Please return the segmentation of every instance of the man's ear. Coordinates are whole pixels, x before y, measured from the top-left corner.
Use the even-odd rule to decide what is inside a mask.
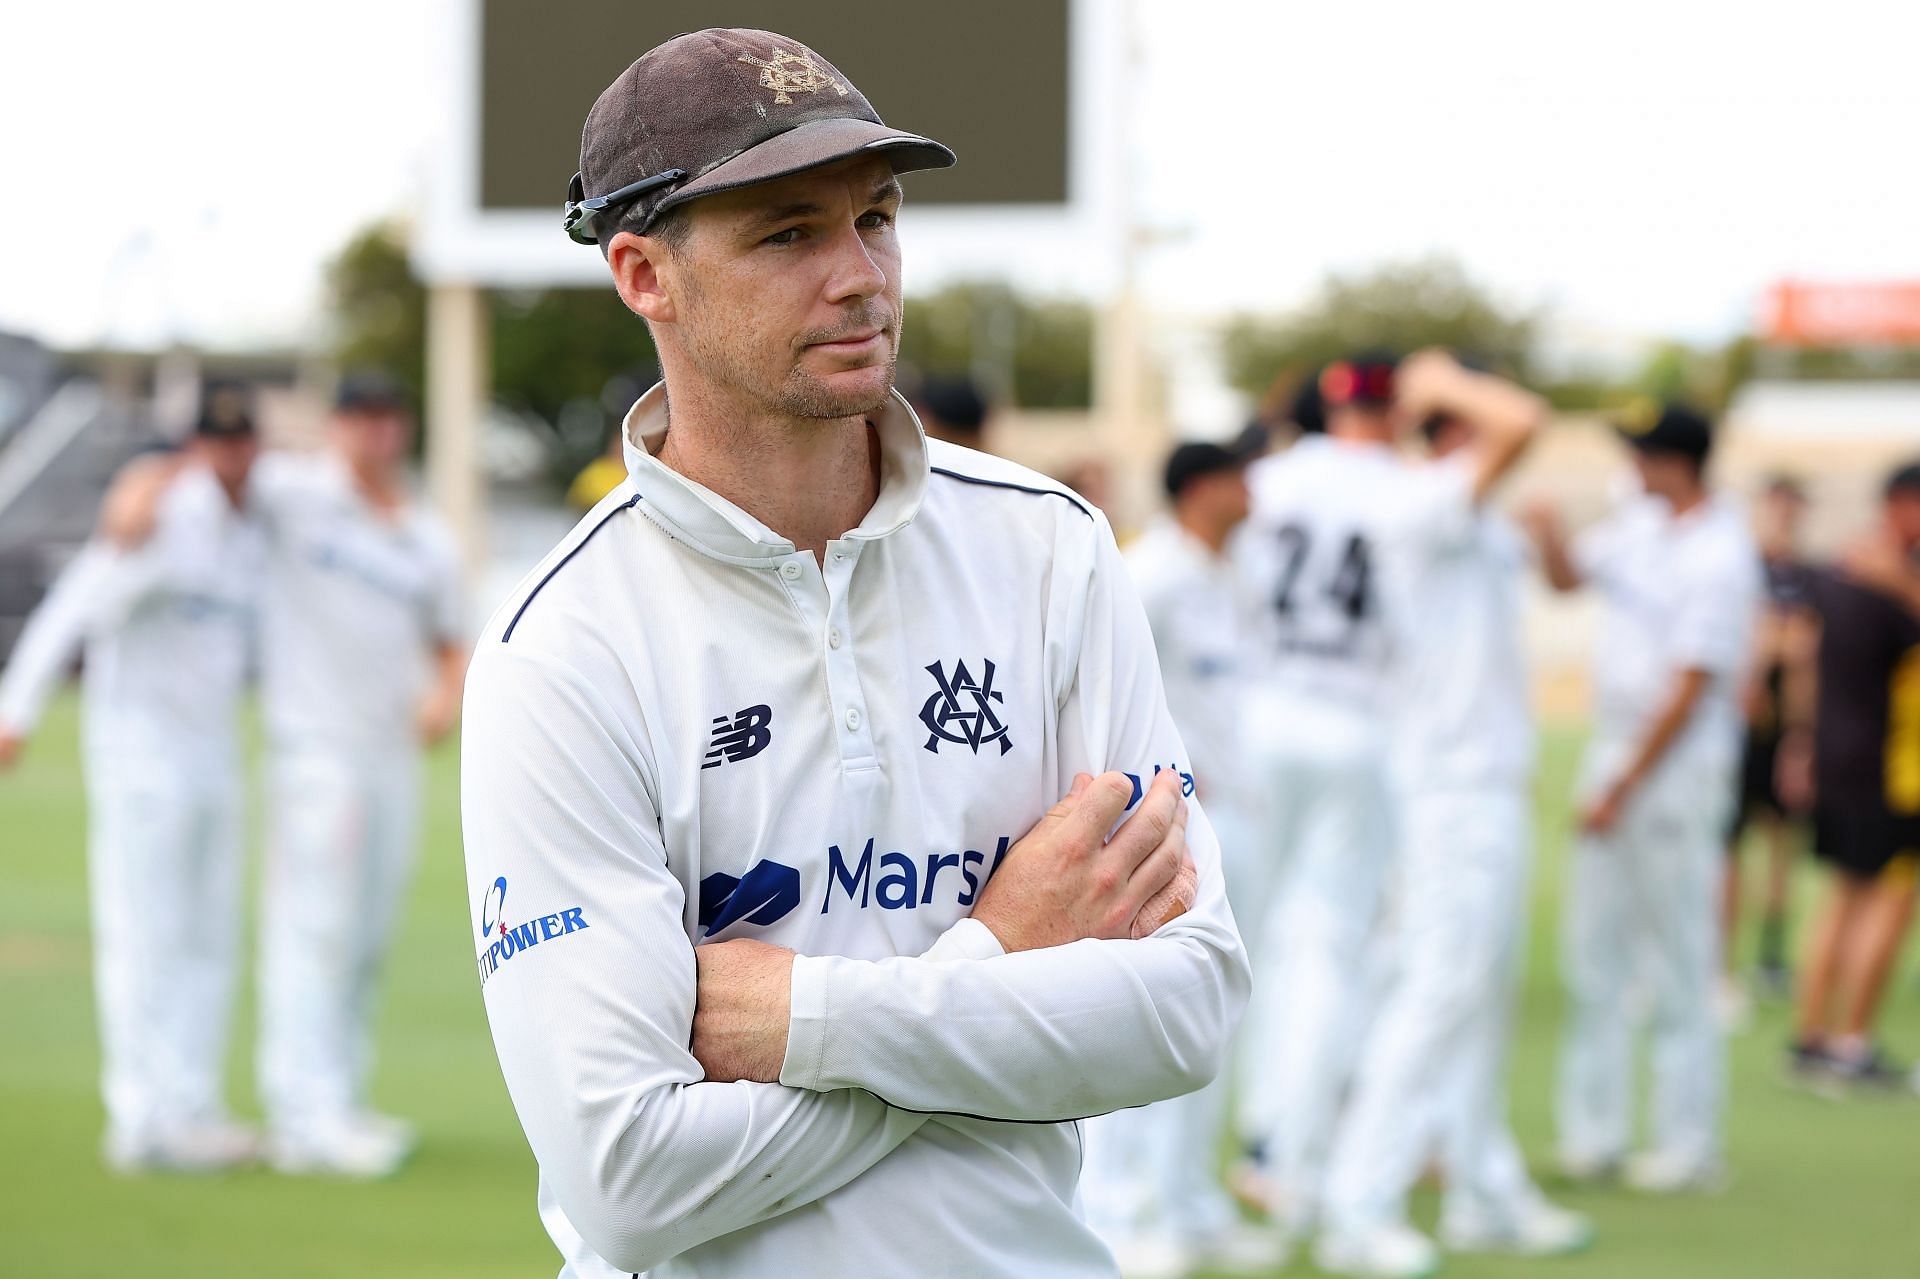
[[[652,323],[671,323],[675,319],[673,302],[667,292],[661,266],[667,249],[660,240],[623,231],[616,234],[608,247],[607,259],[619,296],[630,310]]]

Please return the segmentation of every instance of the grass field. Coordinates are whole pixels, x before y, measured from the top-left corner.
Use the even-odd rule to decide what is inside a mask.
[[[6,1031],[0,1054],[0,1139],[6,1188],[0,1195],[0,1276],[189,1276],[206,1279],[390,1276],[486,1279],[553,1275],[559,1267],[534,1215],[534,1167],[499,1081],[472,972],[458,839],[455,755],[445,750],[434,759],[421,870],[390,968],[375,1096],[381,1107],[419,1122],[422,1152],[395,1180],[367,1185],[241,1174],[211,1179],[116,1179],[101,1168],[84,883],[84,811],[72,699],[60,702],[19,770],[0,778],[0,993]],[[1588,1255],[1553,1263],[1454,1260],[1446,1273],[1464,1278],[1549,1273],[1573,1279],[1663,1279],[1685,1277],[1908,1279],[1920,1274],[1920,1101],[1827,1103],[1783,1089],[1776,1076],[1785,1012],[1774,1006],[1733,1043],[1730,1190],[1716,1198],[1652,1201],[1614,1190],[1562,1195],[1597,1219],[1601,1239]],[[1560,1003],[1552,935],[1567,814],[1560,798],[1576,740],[1563,732],[1549,740],[1535,924],[1513,1086],[1514,1118],[1525,1148],[1538,1160],[1549,1146],[1548,1096]],[[1920,1049],[1920,1008],[1910,964],[1894,987],[1888,1036],[1895,1048]],[[241,1009],[233,1056],[234,1102],[251,1114],[251,1002]],[[796,1266],[795,1279],[835,1272]]]

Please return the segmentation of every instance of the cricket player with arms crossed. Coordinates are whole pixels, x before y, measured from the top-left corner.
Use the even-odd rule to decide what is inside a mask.
[[[1250,980],[1219,872],[1219,852],[1162,695],[1148,629],[1105,520],[1071,492],[1015,465],[926,439],[891,385],[902,314],[896,173],[952,163],[944,146],[888,127],[839,71],[792,39],[762,31],[706,31],[669,40],[628,67],[589,112],[567,225],[576,238],[601,244],[622,300],[650,324],[666,378],[627,415],[628,478],[519,587],[482,634],[466,697],[463,812],[478,970],[504,1078],[541,1169],[541,1213],[571,1276],[1112,1276],[1115,1263],[1076,1210],[1081,1118],[1198,1089],[1219,1069]]]

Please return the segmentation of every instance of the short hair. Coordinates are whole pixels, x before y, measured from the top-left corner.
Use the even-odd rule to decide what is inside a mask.
[[[616,235],[623,232],[646,236],[664,243],[670,251],[677,252],[682,249],[691,231],[691,223],[687,212],[691,202],[676,205],[662,212],[648,225],[644,210],[631,204],[624,206],[620,215],[604,233],[597,237],[603,257],[609,256],[611,244]]]

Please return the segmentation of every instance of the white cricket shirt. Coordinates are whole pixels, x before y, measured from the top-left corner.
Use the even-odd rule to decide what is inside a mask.
[[[1256,600],[1254,643],[1259,671],[1252,715],[1268,732],[1281,731],[1297,709],[1311,709],[1323,725],[1346,724],[1363,739],[1384,740],[1395,710],[1397,646],[1418,621],[1401,616],[1408,598],[1391,580],[1431,546],[1459,538],[1473,511],[1450,482],[1430,483],[1426,467],[1410,463],[1387,444],[1344,441],[1316,433],[1251,467],[1252,513],[1234,545],[1235,562]]]
[[[1643,738],[1682,670],[1701,669],[1713,676],[1680,737],[1671,745],[1666,759],[1727,768],[1737,759],[1744,729],[1737,689],[1750,654],[1762,589],[1761,560],[1743,517],[1717,496],[1677,518],[1663,499],[1642,495],[1575,539],[1573,558],[1581,577],[1601,594],[1605,605],[1594,658],[1595,742],[1598,749],[1626,749]]]
[[[270,735],[277,745],[339,749],[410,747],[414,741],[417,705],[434,676],[434,650],[439,643],[464,641],[465,624],[459,561],[453,542],[437,518],[415,503],[389,515],[378,510],[356,491],[344,464],[335,456],[275,454],[261,457],[252,474],[251,493],[269,531],[270,571],[263,606],[263,702]]]
[[[1523,785],[1533,771],[1535,745],[1526,657],[1522,643],[1519,582],[1528,562],[1524,543],[1508,519],[1473,502],[1473,463],[1464,457],[1412,467],[1401,504],[1405,530],[1389,556],[1400,663],[1393,694],[1396,763],[1401,784],[1421,789]]]
[[[1225,554],[1217,553],[1171,517],[1162,516],[1126,547],[1125,557],[1152,632],[1170,711],[1192,756],[1194,773],[1206,781],[1210,793],[1240,797],[1249,783],[1241,728],[1251,664],[1247,635],[1251,623],[1249,602],[1233,563]]]
[[[505,1081],[540,1167],[542,1215],[573,1276],[899,1276],[1113,1275],[1115,1265],[1073,1206],[1081,1155],[1076,1119],[1193,1090],[1216,1073],[1249,987],[1246,961],[1222,890],[1217,843],[1197,803],[1187,832],[1201,884],[1196,907],[1152,937],[1008,955],[968,913],[999,856],[1066,792],[1076,771],[1191,769],[1165,706],[1150,636],[1106,521],[1071,492],[1025,469],[954,446],[927,443],[902,399],[875,417],[884,471],[874,508],[817,562],[735,505],[657,463],[666,402],[657,387],[628,414],[630,479],[601,502],[498,611],[479,643],[469,677],[463,739],[463,816],[478,973]],[[795,949],[788,1049],[779,1084],[707,1083],[689,1050],[697,941],[755,937]]]
[[[263,556],[259,522],[236,510],[209,469],[191,465],[168,488],[157,505],[155,533],[142,547],[127,551],[99,541],[88,546],[63,573],[24,630],[0,685],[0,722],[19,732],[30,731],[82,644],[86,647],[83,722],[89,751],[231,761],[236,705],[248,674]]]

